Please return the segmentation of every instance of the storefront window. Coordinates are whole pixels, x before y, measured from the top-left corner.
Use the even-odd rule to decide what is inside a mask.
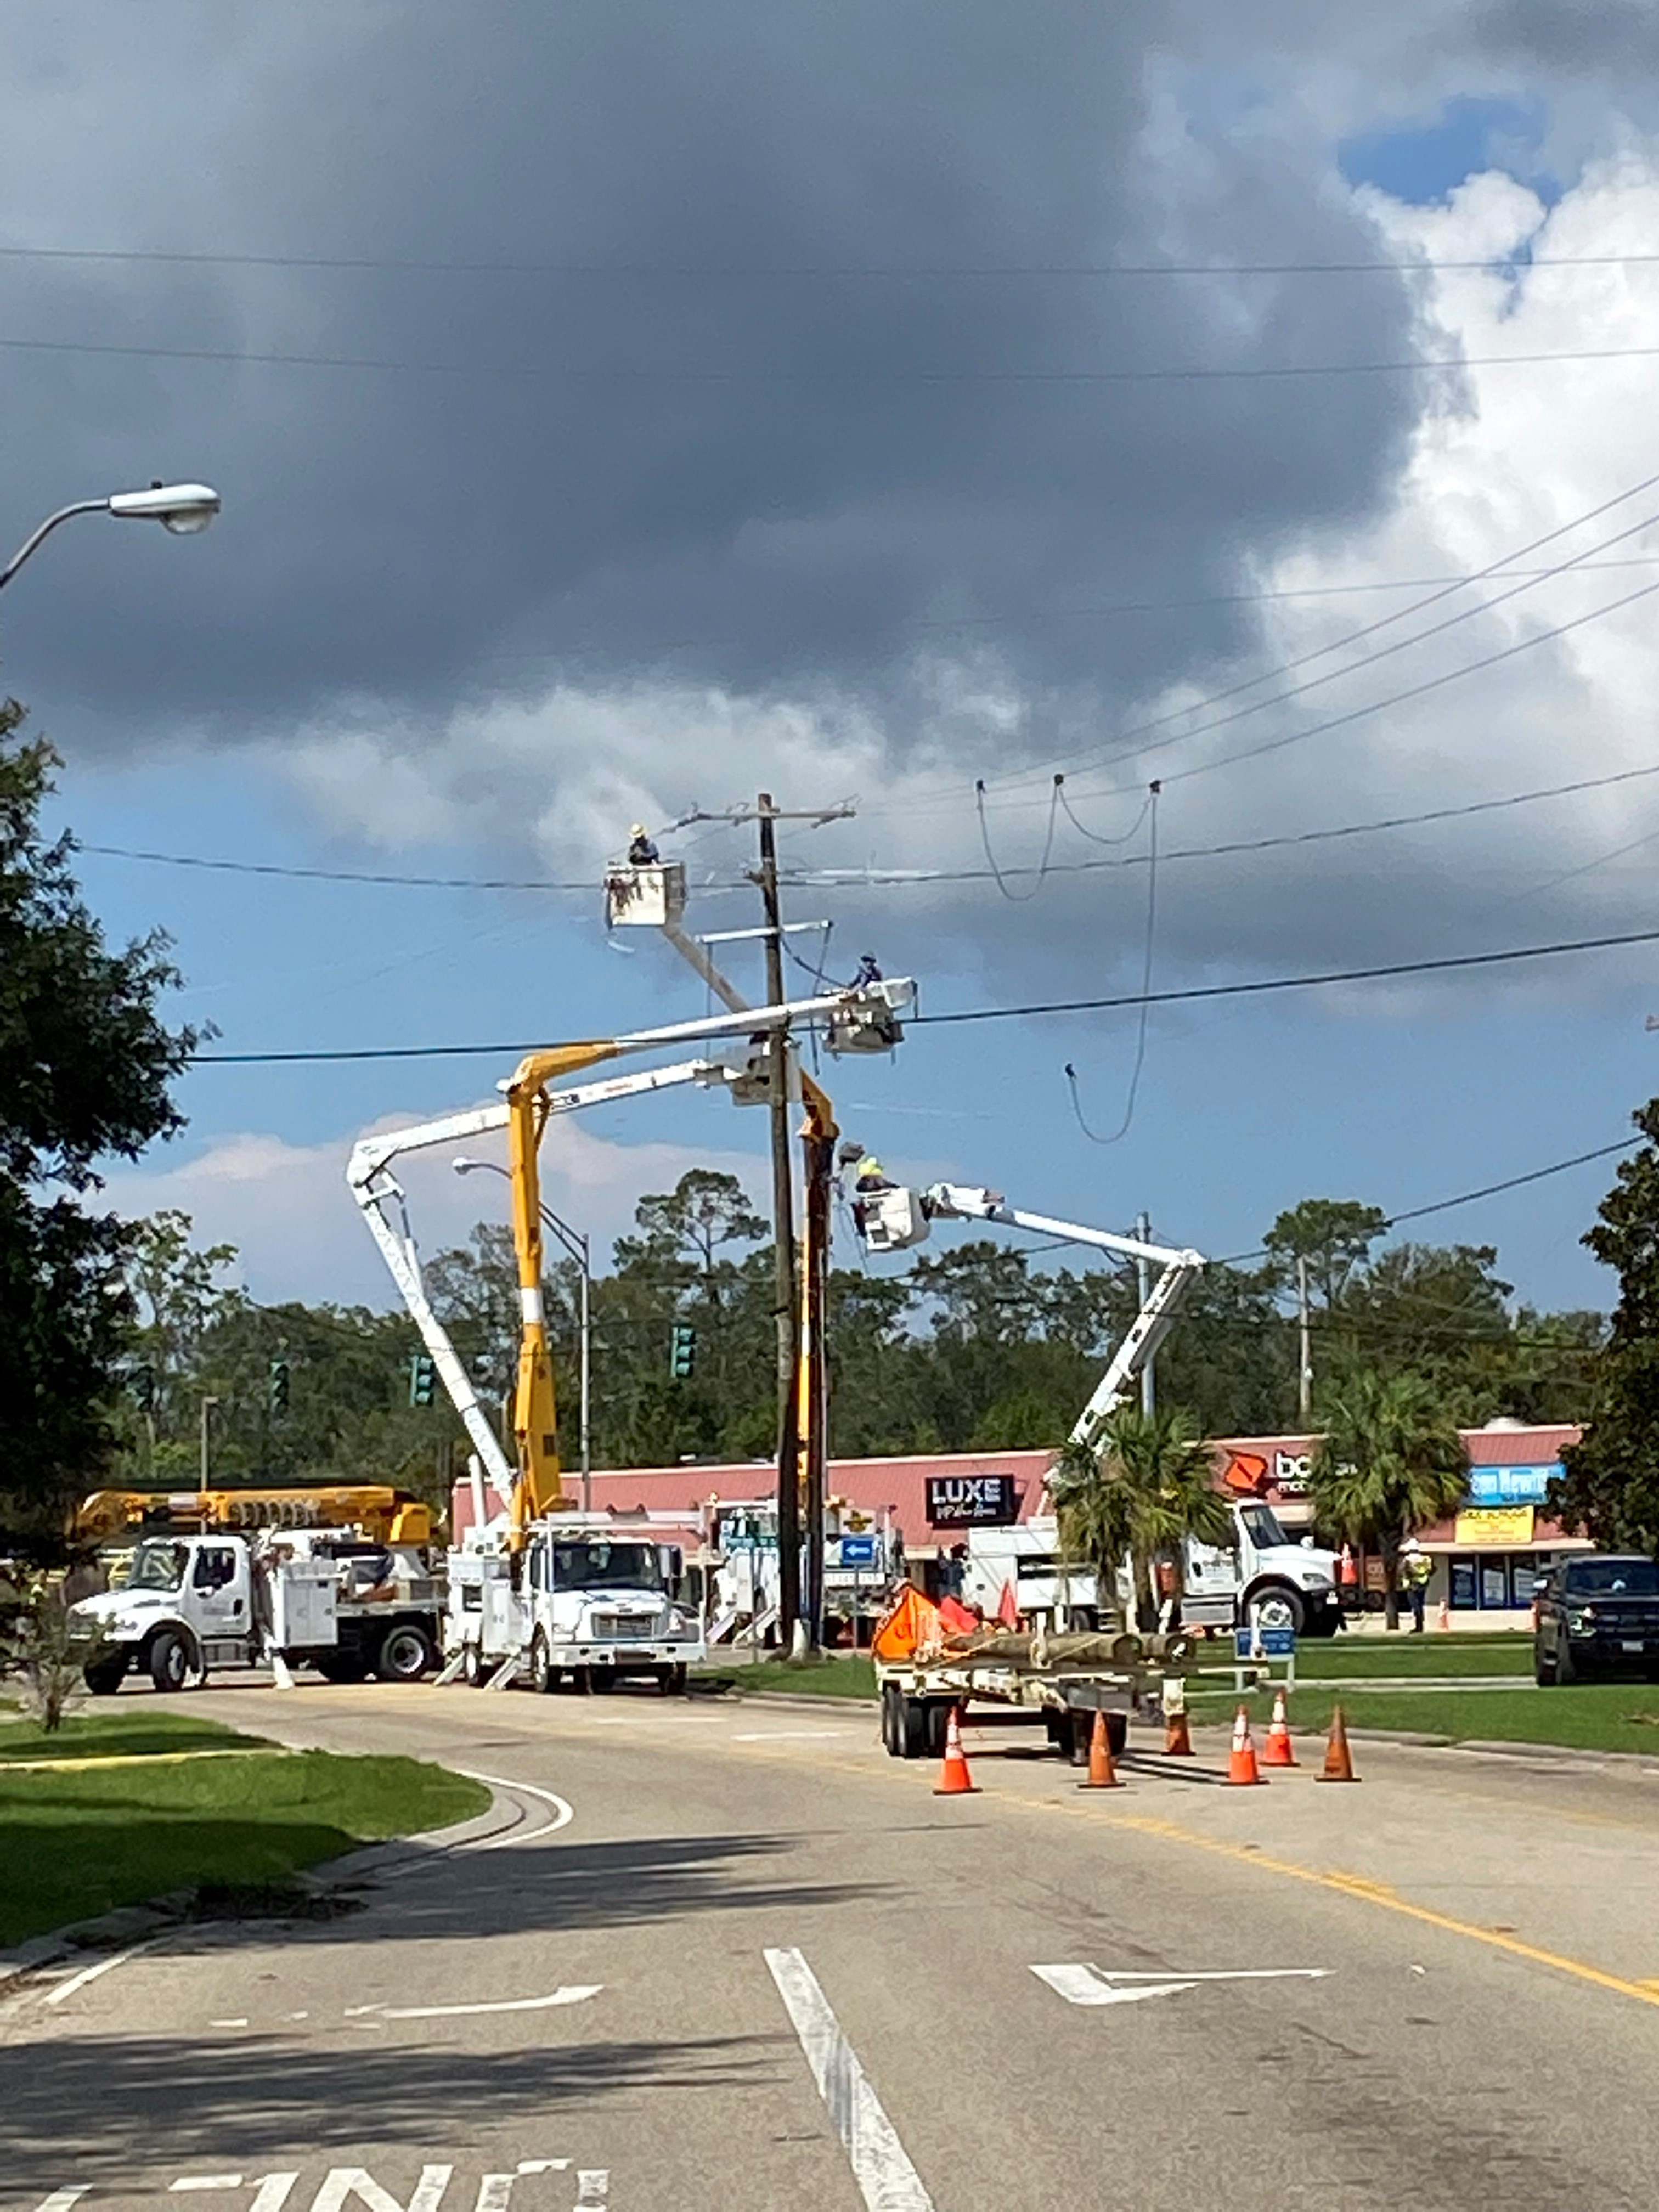
[[[1509,1604],[1508,1559],[1501,1557],[1495,1559],[1483,1559],[1480,1564],[1480,1604],[1481,1609],[1505,1610]]]
[[[1534,1602],[1534,1582],[1547,1570],[1548,1559],[1532,1554],[1515,1554],[1510,1559],[1510,1603],[1513,1609],[1528,1610]]]
[[[1449,1564],[1449,1607],[1455,1610],[1475,1610],[1477,1601],[1476,1565],[1472,1559],[1453,1559]]]

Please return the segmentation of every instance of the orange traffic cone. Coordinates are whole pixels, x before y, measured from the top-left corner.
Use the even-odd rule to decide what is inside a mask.
[[[1237,1710],[1231,1752],[1227,1783],[1234,1787],[1256,1785],[1261,1783],[1246,1706],[1241,1704]]]
[[[1334,1706],[1323,1769],[1316,1779],[1322,1782],[1358,1782],[1360,1778],[1354,1772],[1346,1735],[1342,1709],[1339,1703]]]
[[[1105,1713],[1097,1708],[1091,1730],[1087,1778],[1077,1786],[1085,1790],[1110,1789],[1125,1786],[1116,1773],[1112,1756]]]
[[[1165,1756],[1194,1756],[1187,1712],[1183,1708],[1166,1713],[1166,1740],[1164,1747]]]
[[[978,1786],[973,1784],[969,1765],[963,1747],[959,1721],[959,1708],[954,1705],[950,1709],[941,1774],[933,1795],[977,1794]]]
[[[1298,1765],[1294,1754],[1289,1728],[1285,1690],[1281,1686],[1275,1691],[1274,1704],[1261,1761],[1264,1766],[1293,1767]]]

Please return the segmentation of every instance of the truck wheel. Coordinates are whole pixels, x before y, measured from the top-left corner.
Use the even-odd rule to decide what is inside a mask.
[[[890,1757],[898,1758],[902,1753],[902,1725],[900,1718],[901,1693],[894,1684],[887,1683],[882,1686],[880,1695],[880,1729],[882,1747]]]
[[[1262,1628],[1289,1629],[1299,1634],[1304,1626],[1305,1611],[1300,1593],[1289,1584],[1277,1582],[1264,1583],[1250,1594],[1247,1606],[1248,1621]]]
[[[184,1632],[164,1630],[156,1634],[150,1649],[149,1666],[153,1686],[159,1692],[176,1692],[191,1686],[192,1674],[199,1680],[201,1670],[193,1642]]]
[[[433,1646],[424,1630],[412,1622],[395,1624],[382,1638],[374,1662],[374,1671],[383,1681],[410,1683],[419,1680],[430,1668],[434,1656]]]
[[[665,1668],[658,1675],[658,1685],[660,1694],[666,1696],[683,1696],[688,1693],[689,1668],[685,1662],[678,1662]]]
[[[531,1648],[529,1668],[529,1683],[532,1689],[540,1694],[552,1694],[556,1686],[556,1671],[550,1663],[547,1640],[539,1628],[534,1633]]]
[[[128,1671],[130,1656],[124,1651],[85,1668],[83,1676],[88,1690],[94,1696],[110,1696],[117,1693]]]

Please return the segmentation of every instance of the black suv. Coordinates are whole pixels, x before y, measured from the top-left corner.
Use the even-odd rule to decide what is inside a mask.
[[[1540,1686],[1565,1684],[1601,1674],[1643,1674],[1659,1681],[1659,1562],[1645,1555],[1582,1554],[1559,1563],[1542,1581],[1537,1591],[1534,1673]]]

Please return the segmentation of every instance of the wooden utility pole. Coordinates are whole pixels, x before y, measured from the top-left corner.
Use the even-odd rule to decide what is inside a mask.
[[[800,1566],[799,1352],[799,1316],[796,1296],[794,1218],[789,1123],[789,1070],[791,1045],[786,1028],[772,1030],[768,1044],[768,1088],[772,1164],[778,1417],[777,1512],[779,1556],[779,1643],[785,1655],[792,1651],[800,1616]],[[757,797],[761,889],[766,931],[764,944],[768,1004],[778,1006],[784,1002],[783,951],[775,848],[775,810],[771,795],[762,792]]]
[[[1310,1423],[1312,1375],[1307,1261],[1305,1255],[1297,1255],[1298,1334],[1298,1411],[1300,1421],[1304,1432]]]

